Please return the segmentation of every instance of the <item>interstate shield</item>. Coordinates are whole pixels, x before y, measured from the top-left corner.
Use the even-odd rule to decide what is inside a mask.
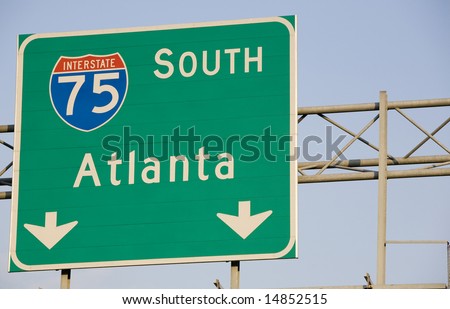
[[[55,65],[50,80],[50,97],[54,108],[56,112],[63,121],[70,126],[78,130],[88,132],[96,129],[102,126],[112,119],[120,109],[124,101],[127,92],[128,80],[126,65],[119,53],[107,55],[86,55],[78,57],[71,57],[61,56]]]

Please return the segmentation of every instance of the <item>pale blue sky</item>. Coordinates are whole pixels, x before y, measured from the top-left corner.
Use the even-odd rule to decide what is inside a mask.
[[[450,98],[450,2],[444,0],[412,1],[305,1],[297,0],[275,1],[209,1],[205,0],[185,1],[180,0],[160,1],[60,1],[54,0],[30,1],[3,1],[0,5],[0,69],[0,124],[14,124],[17,34],[73,31],[159,25],[289,15],[298,15],[298,106],[309,106],[377,102],[379,90],[386,90],[390,100],[404,100]],[[241,263],[241,288],[273,288],[364,284],[363,276],[368,272],[376,280],[377,182],[370,181],[303,185],[299,186],[299,260],[245,262]],[[412,239],[450,240],[449,177],[389,181],[387,238],[395,240]],[[72,276],[72,288],[213,288],[212,282],[219,278],[225,287],[229,286],[230,266],[227,262],[198,264],[74,270]],[[446,283],[446,251],[444,246],[388,247],[386,283]],[[9,235],[10,201],[0,201],[0,288],[59,288],[59,271],[7,274]],[[393,113],[389,120],[389,153],[403,155],[423,138],[423,134]],[[430,132],[449,116],[448,108],[407,111]],[[323,121],[311,118],[298,128],[300,139],[310,134],[325,137],[325,125]],[[357,114],[336,117],[354,131],[359,131],[372,115]],[[377,157],[376,153],[363,147],[352,147],[346,157],[357,158]],[[422,155],[444,154],[442,150],[428,142],[417,154]],[[12,159],[12,152],[3,147],[0,151],[0,169]],[[448,146],[450,142],[450,128],[446,127],[435,136]],[[378,145],[376,125],[364,135]],[[0,138],[12,142],[12,134],[2,134]],[[343,133],[336,129],[332,129],[335,137]],[[320,146],[313,151],[326,151]]]

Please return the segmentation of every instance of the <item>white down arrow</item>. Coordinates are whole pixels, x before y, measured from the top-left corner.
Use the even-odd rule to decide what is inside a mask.
[[[217,213],[217,216],[234,231],[241,237],[245,239],[255,230],[272,214],[271,210],[258,214],[252,216],[250,211],[251,205],[251,201],[239,201],[238,210],[238,216],[228,215],[230,214]]]
[[[63,225],[57,226],[57,212],[45,212],[45,220],[44,227],[30,224],[24,224],[24,227],[49,249],[51,249],[68,233],[78,224],[78,221],[74,221]]]

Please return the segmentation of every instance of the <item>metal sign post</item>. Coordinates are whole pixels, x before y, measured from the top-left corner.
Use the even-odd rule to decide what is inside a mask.
[[[61,270],[61,283],[60,288],[63,289],[70,289],[71,271],[70,269],[65,269]]]
[[[239,289],[240,285],[240,261],[231,261],[231,273],[230,288],[233,289]]]
[[[381,91],[380,94],[379,119],[379,156],[378,179],[378,225],[377,232],[378,230],[377,247],[377,285],[385,285],[386,261],[386,224],[387,202],[387,158],[388,154],[387,149],[387,126],[388,108],[387,95],[385,91]]]

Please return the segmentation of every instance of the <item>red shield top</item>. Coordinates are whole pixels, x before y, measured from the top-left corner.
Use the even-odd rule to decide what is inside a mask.
[[[82,57],[61,57],[55,67],[53,72],[56,73],[70,72],[87,71],[105,70],[114,69],[122,69],[126,67],[122,59],[118,53],[115,54],[104,56],[87,55]]]

